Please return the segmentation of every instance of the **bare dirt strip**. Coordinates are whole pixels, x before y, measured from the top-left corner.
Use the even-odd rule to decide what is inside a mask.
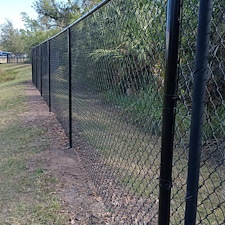
[[[60,124],[55,117],[53,113],[50,113],[48,107],[40,94],[29,80],[26,85],[26,92],[28,107],[28,109],[22,116],[25,126],[34,127],[41,127],[46,129],[46,143],[49,142],[49,148],[36,154],[33,161],[27,162],[30,169],[35,168],[36,160],[41,161],[44,172],[50,176],[57,178],[57,182],[56,195],[60,200],[63,206],[63,209],[61,213],[67,215],[68,219],[65,224],[89,225],[90,224],[110,224],[110,215],[106,210],[102,200],[97,194],[97,192],[90,178],[89,178],[84,166],[78,155],[74,149],[68,149],[68,140]]]

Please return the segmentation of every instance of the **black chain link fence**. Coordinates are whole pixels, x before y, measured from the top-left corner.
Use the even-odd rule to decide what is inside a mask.
[[[41,57],[42,61],[41,65],[42,77],[42,95],[47,104],[49,105],[49,79],[50,81],[49,74],[49,62],[48,47],[48,43],[46,42],[41,45]]]
[[[62,125],[70,139],[74,149],[78,152],[108,209],[112,214],[113,220],[120,224],[158,224],[158,215],[167,217],[159,209],[159,190],[163,185],[159,183],[161,165],[160,161],[162,136],[162,113],[165,108],[163,98],[169,77],[164,78],[166,66],[165,59],[169,60],[166,36],[166,28],[171,26],[170,19],[172,11],[166,9],[176,1],[159,0],[155,1],[116,0],[114,1],[104,1],[69,27],[57,35],[41,44],[33,49],[33,55],[32,80]],[[210,37],[207,79],[202,136],[202,146],[200,168],[192,168],[199,176],[196,224],[207,224],[214,225],[225,224],[225,102],[225,3],[220,0],[215,0],[213,4]],[[183,1],[179,2],[180,16],[174,17],[179,19],[180,29],[179,34],[177,71],[178,77],[177,96],[168,96],[176,101],[174,132],[172,176],[172,188],[168,186],[169,195],[171,188],[170,215],[170,224],[185,224],[185,204],[190,200],[186,194],[188,170],[191,166],[189,158],[192,107],[193,103],[194,76],[199,70],[195,68],[196,62],[196,43],[198,32],[199,1]],[[161,225],[169,224],[166,222],[160,221]]]
[[[50,58],[51,90],[51,108],[62,125],[62,126],[65,130],[67,135],[69,135],[69,84],[68,63],[67,40],[67,32],[65,31],[60,35],[50,41]]]

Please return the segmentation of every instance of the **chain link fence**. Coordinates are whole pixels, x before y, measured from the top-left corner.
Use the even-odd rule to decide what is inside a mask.
[[[220,0],[215,0],[211,9],[201,15],[200,5],[203,1],[184,1],[163,0],[151,1],[117,0],[113,1],[105,0],[98,5],[65,30],[33,49],[32,80],[64,128],[70,140],[70,144],[79,154],[108,209],[112,214],[112,220],[117,224],[158,224],[163,225],[170,224],[205,224],[214,225],[225,224],[225,102],[225,4]],[[204,119],[198,138],[200,145],[196,147],[196,154],[201,148],[201,159],[196,155],[196,164],[192,164],[191,146],[194,123],[193,108],[196,103],[196,96],[204,101],[204,112],[199,120]],[[198,67],[196,63],[199,54],[196,42],[201,34],[200,24],[201,18],[209,24],[211,23],[209,49],[207,64]],[[205,92],[194,95],[197,77],[205,66],[207,67],[206,85],[202,85]],[[188,203],[196,197],[198,202],[192,204],[196,215],[196,223],[194,218],[190,223],[185,215],[189,215]],[[194,171],[193,175],[199,183],[196,193],[191,197],[188,193],[195,184],[190,183],[190,171]],[[169,100],[173,101],[171,112],[174,113],[170,122],[166,113]],[[165,153],[172,159],[171,165],[161,163]],[[175,86],[174,95],[165,95],[171,86]],[[170,145],[163,148],[164,140],[171,136]],[[165,131],[165,120],[171,124],[171,130]],[[168,171],[168,178],[163,181],[163,169]],[[176,69],[174,74],[168,73],[172,64]],[[170,54],[177,46],[177,50],[171,61]],[[173,40],[172,35],[180,36],[177,42]],[[167,202],[162,202],[163,196],[166,192]],[[176,30],[173,18],[179,22]],[[203,37],[199,43],[203,43],[206,38]],[[174,49],[167,47],[176,45]],[[204,20],[206,15],[210,20]],[[175,79],[171,80],[172,75]],[[163,211],[167,207],[167,211]]]

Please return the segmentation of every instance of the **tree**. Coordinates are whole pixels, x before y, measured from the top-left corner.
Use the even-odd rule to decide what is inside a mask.
[[[24,53],[25,45],[25,41],[23,38],[23,36],[22,31],[14,28],[12,23],[10,20],[6,20],[6,23],[0,26],[1,33],[0,38],[0,43],[3,48],[7,51],[11,52],[17,55],[22,54]]]
[[[165,25],[166,21],[165,14],[165,9],[166,1],[154,1],[150,2],[146,0],[134,1],[136,0],[128,0],[126,1],[116,1],[98,11],[85,25],[87,27],[89,27],[87,36],[90,37],[88,49],[92,49],[90,55],[96,64],[93,68],[97,68],[102,65],[107,61],[112,69],[112,73],[105,82],[106,84],[110,83],[112,88],[121,92],[131,92],[128,90],[133,90],[134,93],[139,92],[145,88],[148,88],[148,84],[154,81],[158,84],[158,89],[162,90],[163,77],[164,51],[163,51],[165,44]],[[133,13],[125,14],[128,12],[132,12]]]
[[[81,4],[82,8],[82,12],[84,13],[88,11],[96,5],[102,1],[100,0],[83,0]]]
[[[47,30],[47,27],[45,23],[43,22],[45,21],[41,21],[38,19],[34,19],[30,18],[26,12],[23,12],[20,14],[22,18],[22,20],[24,23],[25,28],[28,32],[28,30],[32,32],[35,32],[39,30]]]
[[[23,12],[21,14],[25,27],[26,28],[22,30],[14,29],[12,22],[8,20],[0,27],[1,31],[1,39],[0,43],[5,50],[12,52],[15,54],[26,54],[30,55],[31,51],[31,48],[35,46],[57,33],[61,30],[80,17],[83,10],[81,10],[81,6],[76,1],[68,0],[65,2],[53,0],[35,0],[33,6],[33,8],[37,11],[38,15],[38,19],[33,19],[28,16],[27,13]]]
[[[68,0],[65,2],[60,1],[58,2],[55,0],[36,0],[33,5],[33,7],[38,14],[38,20],[44,22],[48,29],[53,27],[57,27],[61,29],[64,28],[77,19],[81,16],[81,9],[77,2],[76,1]]]

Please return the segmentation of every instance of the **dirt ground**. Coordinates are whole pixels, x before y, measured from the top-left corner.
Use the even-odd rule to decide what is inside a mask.
[[[55,117],[53,113],[50,113],[48,107],[40,94],[31,82],[27,82],[26,94],[27,96],[28,109],[23,116],[24,123],[28,126],[33,126],[42,127],[47,130],[46,140],[50,141],[50,148],[42,152],[35,156],[41,159],[45,173],[46,173],[57,178],[58,182],[56,195],[61,200],[63,207],[62,213],[68,215],[69,215],[69,221],[65,221],[65,224],[87,225],[92,224],[110,224],[110,215],[106,210],[102,200],[97,194],[97,192],[82,163],[75,149],[68,149],[68,140],[60,124]],[[32,162],[29,162],[29,167],[32,167]]]

